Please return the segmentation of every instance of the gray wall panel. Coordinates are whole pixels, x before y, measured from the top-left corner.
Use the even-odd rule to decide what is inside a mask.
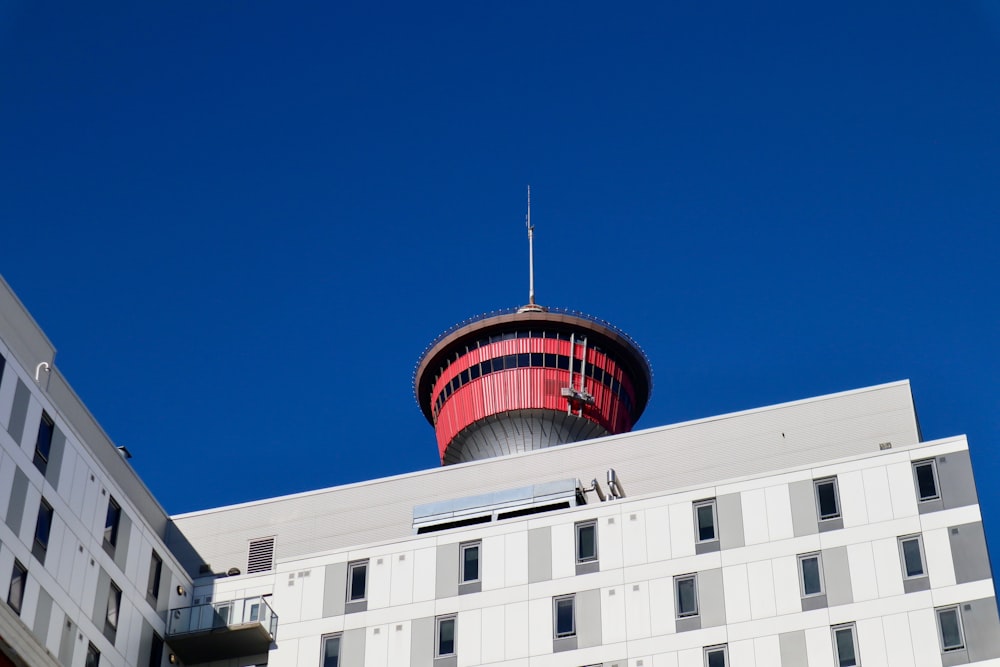
[[[792,513],[793,531],[796,537],[819,533],[816,513],[814,495],[814,483],[810,480],[803,480],[790,483],[789,488],[790,501]]]
[[[365,663],[366,628],[359,628],[357,629],[347,630],[343,633],[341,643],[341,656],[340,663],[341,667],[363,667]]]
[[[846,546],[821,550],[822,555],[824,575],[824,582],[826,586],[826,595],[829,606],[853,603],[853,597],[850,570]]]
[[[976,661],[1000,658],[1000,620],[995,597],[970,601],[962,605],[962,619],[966,636],[966,643],[970,659]]]
[[[47,481],[53,488],[58,489],[59,480],[61,471],[63,455],[66,442],[66,435],[57,427],[55,427],[51,443],[45,477]]]
[[[11,531],[16,535],[20,534],[25,508],[26,496],[28,481],[27,477],[20,468],[15,468],[15,472],[10,494],[8,509],[6,518],[6,522]]]
[[[726,617],[722,570],[718,569],[699,571],[697,581],[701,622],[703,628],[725,625]]]
[[[529,584],[551,580],[552,559],[551,532],[550,526],[528,530],[528,568]]]
[[[30,396],[30,392],[23,382],[18,378],[17,386],[15,392],[11,415],[8,424],[8,432],[18,445],[21,447],[26,416]]]
[[[949,509],[978,503],[969,452],[965,450],[951,453],[937,457],[936,464],[939,480],[941,497],[944,509]]]
[[[781,663],[781,667],[808,667],[807,648],[806,643],[805,632],[800,630],[792,632],[784,633],[779,635],[779,644]]]
[[[143,666],[148,665],[152,646],[153,627],[143,619],[141,621],[141,628],[139,640],[138,658],[138,665]],[[164,653],[169,655],[169,653],[164,646]]]
[[[122,572],[126,572],[126,563],[128,554],[130,538],[132,530],[132,522],[124,510],[121,513],[120,518],[117,544],[115,545],[114,561]]]
[[[436,599],[458,596],[459,560],[459,543],[438,545],[436,552],[436,570],[435,589]]]
[[[43,588],[39,588],[39,592],[34,620],[32,627],[32,632],[41,644],[45,645],[52,615],[53,602],[51,597]]]
[[[575,602],[575,616],[577,632],[577,648],[583,648],[602,645],[601,597],[599,588],[576,593]]]
[[[77,642],[77,625],[63,614],[64,619],[58,653],[58,660],[63,667],[71,667],[73,660],[74,653]]]
[[[410,667],[432,667],[435,650],[434,643],[435,621],[433,617],[413,619],[411,624],[410,657]]]
[[[991,571],[983,527],[981,521],[948,528],[948,532],[956,579],[956,583],[960,584],[987,579],[991,579]]]
[[[345,611],[347,563],[335,563],[326,566],[324,580],[323,617],[343,615]]]
[[[718,516],[720,545],[722,549],[738,548],[745,546],[741,499],[740,493],[726,494],[716,498],[716,507]]]
[[[92,620],[94,624],[100,631],[104,629],[107,612],[111,578],[103,568],[100,568],[96,590],[92,615]]]

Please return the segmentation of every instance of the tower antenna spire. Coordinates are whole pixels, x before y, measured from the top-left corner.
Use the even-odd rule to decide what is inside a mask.
[[[529,184],[527,187],[527,204],[526,223],[529,245],[529,305],[535,306],[534,280],[533,251],[533,232],[534,228],[531,223],[531,189]]]

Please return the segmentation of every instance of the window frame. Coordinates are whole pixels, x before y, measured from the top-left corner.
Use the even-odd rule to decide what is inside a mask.
[[[161,667],[163,658],[164,640],[157,632],[153,631],[151,637],[150,646],[149,667]]]
[[[99,650],[92,642],[88,642],[88,646],[84,664],[85,667],[99,667],[100,663],[101,654]]]
[[[47,467],[51,453],[51,446],[55,430],[54,420],[43,410],[40,418],[38,431],[33,456],[33,463],[43,476],[47,473]],[[43,442],[43,433],[45,436],[44,452],[41,446]]]
[[[825,580],[825,576],[822,559],[822,553],[818,551],[797,555],[797,566],[799,578],[799,589],[800,597],[803,599],[821,596],[826,594]],[[806,590],[806,579],[803,564],[806,560],[810,560],[815,559],[817,563],[818,576],[820,589],[818,592],[808,593]]]
[[[435,617],[435,641],[434,658],[443,658],[452,657],[457,655],[457,614],[450,614],[446,615]],[[442,630],[445,625],[451,623],[451,652],[442,652]]]
[[[28,570],[16,557],[15,557],[12,569],[9,583],[7,599],[7,605],[20,617],[23,606]],[[15,588],[15,582],[17,582],[17,586]]]
[[[918,503],[936,501],[941,499],[940,479],[938,474],[935,457],[928,459],[923,459],[911,462],[915,491]],[[918,468],[926,466],[930,468],[931,474],[935,489],[935,495],[922,498],[918,473]]]
[[[367,599],[369,559],[353,561],[348,563],[347,574],[347,603],[354,603],[366,601]],[[363,577],[364,587],[361,597],[353,597],[354,590],[354,572],[359,569],[364,569],[364,579]]]
[[[577,564],[590,563],[598,562],[599,556],[597,526],[597,519],[578,522],[575,525],[575,558]],[[581,532],[590,529],[593,531],[593,551],[591,555],[581,556]]]
[[[553,617],[553,639],[563,639],[576,636],[577,632],[575,621],[575,594],[554,596],[552,609]],[[569,602],[571,627],[569,631],[564,632],[560,632],[559,625],[559,604]]]
[[[155,549],[151,551],[151,558],[149,571],[147,581],[147,596],[152,600],[157,601],[159,597],[159,590],[161,585],[162,575],[163,561]]]
[[[922,534],[918,533],[899,537],[897,541],[902,575],[904,580],[909,580],[925,578],[928,576],[926,559],[922,539]],[[914,575],[908,574],[908,570],[904,548],[904,542],[917,542],[918,548],[918,554],[920,559],[921,573]]]
[[[710,667],[710,655],[721,652],[723,656],[723,667],[728,667],[729,663],[728,656],[728,644],[717,644],[719,645],[706,646],[703,650],[703,660],[705,667]]]
[[[837,476],[831,476],[813,480],[814,484],[814,495],[816,506],[816,514],[819,522],[823,522],[830,521],[842,518],[842,508],[839,496],[839,486]],[[822,506],[822,502],[820,494],[820,487],[828,484],[832,485],[833,491],[833,499],[835,506],[835,513],[823,515]]]
[[[856,626],[857,625],[853,622],[831,626],[832,649],[834,653],[835,667],[860,667],[861,664]],[[853,653],[854,665],[841,665],[841,659],[839,646],[837,640],[838,632],[850,631],[853,645]]]
[[[695,538],[696,544],[704,544],[719,541],[718,516],[716,499],[712,498],[700,501],[697,501],[692,504],[693,508],[695,527]],[[699,509],[705,507],[710,507],[712,516],[712,527],[713,537],[704,539],[701,536],[701,525]]]
[[[459,555],[460,559],[459,566],[459,584],[467,584],[480,582],[482,577],[482,544],[480,540],[461,543],[459,547]],[[475,563],[476,567],[476,576],[473,578],[467,578],[467,568],[466,552],[474,549],[476,553]]]
[[[320,667],[340,667],[340,660],[343,634],[342,632],[323,634],[320,639]],[[327,653],[327,645],[331,640],[336,640],[337,644],[336,654],[333,658],[337,661],[328,665],[327,660],[331,657]]]
[[[32,552],[40,562],[44,565],[45,558],[48,546],[51,539],[51,531],[54,515],[54,511],[52,507],[44,497],[40,498],[38,514],[37,513],[36,522]],[[44,532],[44,541],[40,535],[40,532]],[[44,523],[44,531],[41,530]],[[37,546],[38,552],[35,551]]]
[[[700,615],[700,606],[698,590],[698,581],[697,573],[691,573],[689,574],[674,576],[674,585],[675,619],[683,619],[696,617]],[[681,606],[680,584],[688,581],[692,581],[693,585],[694,611],[682,611]]]
[[[121,506],[110,493],[109,495],[103,537],[103,545],[107,548],[114,549],[117,545],[122,511]]]
[[[966,639],[964,635],[964,625],[961,612],[961,605],[950,605],[948,606],[935,609],[936,622],[939,638],[939,645],[943,653],[949,653],[966,649]],[[942,615],[951,612],[955,614],[960,643],[954,646],[945,646],[944,631],[941,622]]]
[[[104,630],[106,636],[110,634],[112,638],[116,635],[121,619],[121,614],[122,590],[114,581],[110,581],[108,590],[106,611],[105,615]]]

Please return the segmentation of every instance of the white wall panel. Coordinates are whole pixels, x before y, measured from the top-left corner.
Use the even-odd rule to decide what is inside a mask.
[[[881,617],[862,619],[856,620],[857,638],[862,665],[886,665],[888,660],[886,650]]]
[[[760,637],[753,640],[754,645],[755,661],[757,665],[772,667],[778,667],[781,663],[779,639],[777,635],[770,635],[768,636]]]
[[[12,457],[3,452],[0,452],[0,489],[4,490],[0,492],[0,520],[5,519],[9,507],[10,495],[16,468],[16,464]],[[5,437],[1,434],[0,437]]]
[[[904,594],[902,579],[902,573],[899,556],[898,541],[896,537],[874,540],[871,544],[879,597],[885,597]]]
[[[734,623],[751,620],[750,593],[746,565],[736,565],[723,568],[723,578],[727,623]]]
[[[482,609],[481,648],[481,659],[483,663],[501,662],[505,658],[505,606],[495,606]]]
[[[390,577],[390,595],[389,602],[390,606],[408,604],[412,602],[414,584],[413,580],[414,552],[391,554]]]
[[[695,555],[695,548],[693,518],[693,507],[691,503],[680,503],[669,505],[669,518],[671,557],[676,558]]]
[[[385,625],[366,628],[365,647],[365,667],[389,667],[388,662],[388,648],[387,633],[389,626]]]
[[[436,559],[436,548],[429,548],[418,549],[413,552],[413,593],[412,598],[413,602],[429,601],[435,599]]]
[[[767,508],[767,515],[768,529],[770,541],[788,539],[794,537],[789,492],[787,484],[777,485],[765,488],[765,500]]]
[[[886,466],[886,471],[894,517],[898,519],[917,515],[918,513],[912,469],[910,462],[896,463]]]
[[[923,542],[927,567],[931,586],[935,588],[954,585],[956,581],[950,544],[947,528],[940,528],[923,532]]]
[[[528,603],[527,615],[528,623],[528,649],[531,656],[547,654],[552,652],[552,598],[531,599]],[[508,622],[511,616],[508,615]]]
[[[774,578],[775,604],[776,613],[780,615],[785,614],[797,613],[801,611],[801,601],[798,583],[798,565],[796,556],[786,556],[773,559],[771,563]]]
[[[832,638],[829,626],[825,626],[817,628],[809,628],[805,630],[807,654],[809,667],[834,667],[834,660],[832,646]]]
[[[648,562],[655,562],[671,558],[670,531],[670,518],[669,507],[662,506],[649,509],[645,511],[645,518],[647,553]]]
[[[505,587],[505,561],[504,557],[506,541],[504,534],[482,538],[480,555],[482,590],[496,590]]]
[[[756,653],[753,639],[733,641],[728,643],[729,664],[733,667],[757,667]],[[764,663],[760,667],[776,667],[781,663]]]
[[[482,612],[478,609],[459,612],[457,627],[457,642],[456,647],[458,667],[468,667],[481,663],[482,641]]]
[[[610,588],[601,589],[602,642],[604,645],[626,641],[626,636],[625,622],[626,623],[624,585]]]
[[[504,637],[505,649],[505,659],[510,660],[528,657],[531,648],[529,626],[531,618],[531,604],[527,602],[519,602],[504,606],[504,619],[505,633]],[[543,600],[538,603],[544,603],[551,613],[551,603]],[[551,633],[551,614],[547,622]]]
[[[410,650],[411,624],[408,620],[404,622],[392,623],[388,625],[387,648],[387,661],[388,667],[394,667],[402,665],[408,665],[410,661]]]
[[[746,545],[760,544],[769,541],[769,535],[767,521],[767,511],[764,489],[741,492],[741,499],[745,539]]]
[[[678,667],[704,667],[704,662],[703,649],[699,648],[700,649],[686,649],[677,652],[678,660]]]
[[[651,623],[650,628],[651,636],[660,636],[675,633],[674,615],[673,578],[658,578],[649,581]]]
[[[623,566],[629,566],[641,564],[646,562],[647,547],[646,542],[645,513],[639,510],[631,512],[627,511],[623,512],[622,519],[623,524],[621,528],[622,538]]]
[[[941,667],[942,664],[935,615],[932,609],[923,609],[908,613],[915,667]]]
[[[311,639],[287,639],[282,639],[281,650],[273,651],[269,654],[267,663],[268,667],[298,667],[300,652],[303,658],[301,665],[320,665],[320,650],[317,642]]]
[[[28,407],[26,413],[21,443],[22,449],[27,455],[30,460],[33,456],[36,442],[42,413],[42,405],[32,392],[29,398]]]
[[[678,667],[678,660],[676,652],[671,652],[669,653],[664,653],[653,656],[653,667]]]
[[[322,618],[323,607],[325,568],[312,568],[304,571],[305,576],[299,580],[302,589],[301,614],[301,619],[306,620]]]
[[[509,587],[528,584],[527,531],[518,531],[504,536],[505,563],[504,570],[504,576],[505,586]]]
[[[844,526],[846,528],[868,524],[868,517],[862,471],[858,470],[838,474],[838,487]]]
[[[639,583],[628,583],[623,586],[625,593],[625,616],[627,637],[628,641],[650,637],[650,617],[649,588],[646,582]]]
[[[865,491],[865,496],[869,522],[873,523],[892,520],[894,515],[888,479],[885,466],[872,467],[862,471],[862,479]]]
[[[623,567],[623,528],[622,523],[628,521],[629,515],[622,516],[622,514],[598,518],[599,557],[601,570],[605,570]],[[575,553],[573,566],[575,575]]]
[[[770,561],[759,561],[747,564],[747,572],[750,596],[751,615],[754,620],[769,617],[776,615],[776,609],[773,572]]]
[[[575,576],[575,525],[569,517],[565,522],[551,526],[551,536],[552,578],[557,579]],[[601,539],[601,533],[604,528],[604,524],[598,523],[598,538]],[[604,555],[600,548],[604,542],[599,544],[599,558],[603,559]]]
[[[381,609],[389,606],[391,573],[391,567],[389,562],[392,557],[391,554],[370,558],[368,570],[367,598],[368,602],[367,606],[368,610]]]
[[[887,658],[887,667],[914,667],[914,660],[908,615],[904,613],[882,616],[883,633]]]
[[[854,602],[876,599],[879,596],[872,548],[870,542],[864,542],[847,546],[847,551],[852,589]]]
[[[24,544],[29,545],[33,545],[34,541],[34,534],[41,497],[40,491],[29,481],[26,491],[23,517],[21,523],[19,537]]]

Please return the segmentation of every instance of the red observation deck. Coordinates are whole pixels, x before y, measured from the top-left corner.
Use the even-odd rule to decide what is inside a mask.
[[[647,404],[653,383],[649,361],[634,340],[611,324],[580,313],[530,306],[516,310],[490,313],[458,324],[438,337],[423,354],[414,375],[414,391],[423,414],[435,428],[442,465],[536,449],[630,431]]]

